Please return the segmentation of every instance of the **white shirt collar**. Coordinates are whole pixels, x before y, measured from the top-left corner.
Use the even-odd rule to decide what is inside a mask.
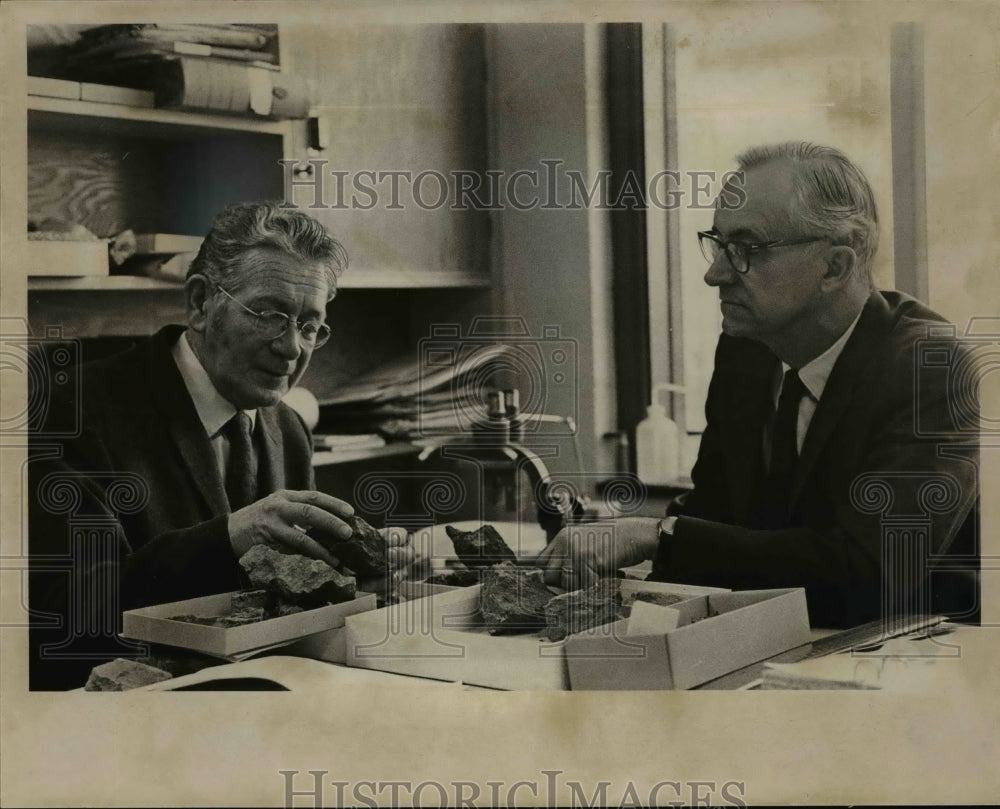
[[[799,377],[815,402],[819,401],[825,389],[827,382],[835,364],[847,343],[861,317],[860,312],[840,337],[824,352],[803,366],[798,371]],[[791,367],[782,362],[782,372],[786,371]]]
[[[191,348],[187,338],[187,332],[184,332],[173,346],[172,355],[202,423],[209,438],[215,438],[219,432],[238,410],[218,392],[200,361]],[[247,410],[251,423],[255,424],[256,410]]]

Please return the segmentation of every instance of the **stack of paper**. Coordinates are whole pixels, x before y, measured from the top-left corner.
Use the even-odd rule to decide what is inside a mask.
[[[473,425],[487,420],[487,404],[484,392],[490,379],[490,368],[511,349],[506,344],[478,345],[466,347],[459,346],[447,357],[400,358],[374,369],[319,400],[322,411],[320,429],[341,432],[376,432],[385,437],[407,439],[469,432]]]
[[[828,690],[884,690],[896,692],[927,692],[953,686],[965,678],[976,665],[976,652],[985,639],[983,628],[958,626],[946,623],[930,632],[926,630],[906,636],[890,639],[865,651],[851,651],[789,663],[766,663],[761,678],[760,689]]]

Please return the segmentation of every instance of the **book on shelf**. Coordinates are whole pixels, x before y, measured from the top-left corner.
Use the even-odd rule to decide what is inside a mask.
[[[275,25],[260,26],[217,24],[109,24],[95,27],[82,32],[75,48],[79,53],[102,44],[133,41],[148,42],[185,42],[251,50],[260,50],[267,47],[277,30]]]
[[[28,76],[27,81],[27,90],[29,96],[89,101],[93,102],[151,108],[155,106],[153,93],[149,91],[126,87],[33,76]]]
[[[108,63],[112,64],[135,61],[149,60],[156,57],[167,58],[177,55],[186,55],[208,57],[239,62],[248,62],[267,69],[279,69],[274,55],[266,52],[183,41],[158,41],[124,40],[101,43],[83,52],[68,57],[67,64],[71,66],[96,67]]]
[[[266,69],[255,64],[204,57],[173,54],[166,57],[135,61],[105,62],[86,66],[85,77],[92,81],[152,91],[157,107],[234,113],[244,115],[253,113],[274,118],[305,118],[309,113],[311,89],[303,78]]]

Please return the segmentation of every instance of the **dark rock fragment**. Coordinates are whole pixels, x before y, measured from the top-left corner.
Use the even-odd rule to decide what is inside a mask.
[[[464,564],[470,568],[484,568],[504,562],[516,562],[516,556],[493,526],[485,524],[473,532],[464,532],[447,525],[445,530],[452,542],[456,553]]]
[[[469,587],[480,583],[480,571],[470,570],[459,570],[441,574],[436,574],[425,579],[425,583],[451,586],[456,587]]]
[[[313,531],[309,534],[341,561],[343,565],[363,577],[385,575],[387,566],[387,546],[386,541],[380,532],[360,517],[355,515],[347,520],[353,530],[351,537],[345,540],[324,532]]]
[[[260,608],[266,611],[269,607],[271,603],[271,595],[263,589],[235,592],[231,598],[231,611],[235,613],[248,609]]]
[[[239,560],[254,587],[263,588],[276,595],[284,602],[288,602],[307,608],[339,603],[355,598],[355,578],[344,576],[322,561],[292,554],[284,554],[265,545],[255,545]]]
[[[550,600],[545,610],[545,616],[547,627],[546,634],[551,641],[563,640],[567,635],[615,621],[618,617],[619,596],[617,582],[612,579],[602,579],[589,588],[575,591],[556,596]]]
[[[535,631],[545,625],[545,607],[554,594],[544,585],[542,569],[519,567],[510,563],[502,563],[494,566],[482,572],[482,584],[480,609],[490,634],[514,633]]]
[[[621,601],[618,612],[618,618],[629,618],[634,602],[641,601],[661,606],[670,606],[690,599],[690,596],[672,593],[648,592],[643,591],[622,594]]]
[[[118,658],[112,661],[93,667],[85,687],[85,691],[124,691],[166,680],[171,679],[173,675],[166,671],[132,660]]]

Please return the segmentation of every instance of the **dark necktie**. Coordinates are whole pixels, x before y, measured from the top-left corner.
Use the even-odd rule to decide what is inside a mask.
[[[232,512],[256,501],[258,492],[257,479],[257,460],[252,441],[252,423],[248,414],[239,410],[226,425],[225,429],[229,445],[229,458],[226,470],[226,490]]]
[[[808,392],[795,369],[789,369],[785,373],[771,434],[771,453],[769,470],[765,482],[762,503],[766,526],[777,527],[783,524],[789,501],[795,466],[798,458],[797,437],[798,412],[802,397]]]

